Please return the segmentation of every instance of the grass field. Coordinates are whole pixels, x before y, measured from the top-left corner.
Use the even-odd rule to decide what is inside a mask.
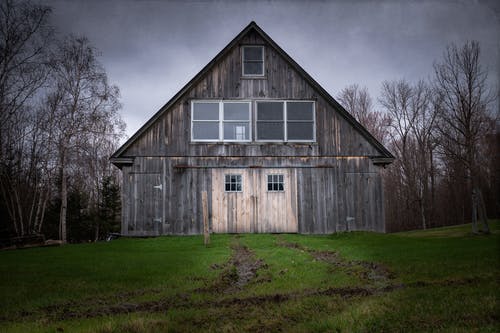
[[[492,235],[470,235],[470,225],[385,235],[363,232],[344,233],[325,236],[287,235],[212,235],[210,247],[203,247],[202,236],[164,237],[145,239],[121,239],[104,243],[71,245],[0,252],[0,332],[7,332],[231,332],[468,332],[498,332],[500,328],[500,222],[492,222]]]

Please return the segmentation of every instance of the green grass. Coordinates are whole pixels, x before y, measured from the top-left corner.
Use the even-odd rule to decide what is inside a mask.
[[[146,239],[121,239],[106,243],[71,245],[0,252],[0,332],[159,332],[181,332],[202,331],[225,332],[260,331],[312,332],[495,332],[499,330],[500,222],[493,221],[491,235],[472,235],[468,225],[392,234],[357,232],[318,236],[288,234],[284,235],[212,235],[210,247],[203,246],[202,236],[166,237]],[[240,288],[224,288],[236,271],[230,258],[235,252],[235,246],[246,246],[261,263],[254,278]],[[378,283],[362,278],[363,264],[372,263],[392,271],[392,278]],[[338,252],[339,265],[320,260],[313,255],[319,251]],[[132,306],[130,313],[122,309]]]

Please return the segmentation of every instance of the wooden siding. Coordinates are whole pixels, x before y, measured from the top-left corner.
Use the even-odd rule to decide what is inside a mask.
[[[265,233],[294,233],[298,231],[297,216],[297,196],[296,169],[262,169],[240,168],[238,169],[212,169],[212,228],[213,232],[224,233],[254,232]],[[242,176],[242,192],[226,192],[224,186],[224,178],[226,174],[238,174]],[[271,174],[280,174],[284,176],[284,192],[271,192],[267,190],[267,176]]]
[[[123,153],[121,157],[150,156],[377,156],[381,154],[344,118],[326,101],[322,98],[306,80],[271,47],[266,47],[265,57],[266,73],[265,78],[250,79],[241,77],[241,44],[266,44],[255,32],[248,35],[235,47],[209,72],[169,110]],[[255,143],[241,144],[217,143],[207,144],[190,142],[190,102],[194,99],[243,99],[247,100],[268,99],[300,99],[314,100],[316,109],[316,128],[317,144],[275,144]],[[252,102],[252,119],[255,119],[255,106]]]
[[[123,213],[122,233],[132,235],[184,234],[199,234],[203,232],[201,192],[207,190],[210,228],[216,232],[275,232],[326,233],[351,230],[363,230],[384,231],[383,192],[379,169],[369,158],[384,155],[355,128],[289,63],[255,31],[251,31],[190,88],[121,154],[119,158],[132,158],[134,163],[122,166],[123,178]],[[190,143],[190,102],[194,99],[262,100],[266,99],[315,100],[316,143]],[[256,44],[265,46],[265,76],[261,78],[241,78],[241,45]],[[268,172],[282,172],[287,178],[285,193],[268,193],[261,186]],[[223,174],[239,169],[244,175],[244,192],[225,194]],[[255,103],[252,103],[252,119],[255,120]],[[153,186],[162,185],[161,191]],[[255,127],[253,122],[252,131],[254,137]]]
[[[208,194],[209,220],[211,230],[217,232],[294,232],[318,234],[352,230],[362,230],[385,231],[384,222],[381,178],[377,169],[367,157],[293,158],[273,157],[262,158],[257,162],[252,157],[236,157],[232,158],[218,157],[173,157],[151,158],[137,157],[133,168],[124,169],[123,203],[124,225],[121,232],[132,235],[159,234],[199,234],[203,231],[201,193],[206,190]],[[155,196],[163,198],[162,215],[150,218],[161,218],[162,224],[156,229],[134,217],[140,204],[136,201],[156,202]],[[285,197],[279,197],[271,201],[269,197],[277,193],[267,193],[261,184],[265,183],[265,175],[270,173],[282,173],[287,175]],[[244,175],[243,193],[224,194],[224,173],[239,173]],[[156,190],[142,190],[141,195],[135,189],[147,186],[134,183],[143,171],[144,175],[159,174],[162,187],[161,194]],[[151,187],[158,184],[154,182],[145,180],[145,184]],[[287,220],[280,228],[279,223]]]

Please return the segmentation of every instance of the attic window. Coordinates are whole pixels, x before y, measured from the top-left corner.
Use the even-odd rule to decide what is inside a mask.
[[[243,76],[264,76],[264,46],[242,46],[243,70]]]

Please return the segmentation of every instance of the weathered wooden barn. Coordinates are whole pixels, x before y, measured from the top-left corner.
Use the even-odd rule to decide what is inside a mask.
[[[122,217],[122,234],[130,235],[197,234],[203,232],[202,191],[207,191],[210,230],[216,233],[275,232],[319,234],[350,230],[368,230],[385,232],[382,182],[379,169],[393,160],[393,156],[255,23],[251,22],[184,87],[120,148],[113,154],[111,161],[123,172]]]

